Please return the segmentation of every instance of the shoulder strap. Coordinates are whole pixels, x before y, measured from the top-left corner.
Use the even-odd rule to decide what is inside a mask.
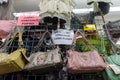
[[[48,36],[50,36],[51,39],[51,33],[49,31],[47,31],[43,33],[42,37],[41,37],[41,39],[39,40],[38,44],[34,47],[34,51],[38,50],[41,46],[43,42],[45,37],[46,37],[46,35],[48,34]],[[52,40],[52,39],[51,40]]]
[[[101,53],[105,56],[107,56],[105,45],[105,42],[103,37],[101,37]]]
[[[7,45],[10,46],[11,46],[15,38],[18,37],[19,48],[21,46],[23,46],[22,34],[19,32],[15,32],[11,37],[11,39],[9,40]]]
[[[110,34],[106,25],[105,22],[104,16],[101,11],[100,11],[102,18],[106,31],[107,35],[109,40],[113,46],[112,45],[113,49],[113,52],[116,53],[118,49],[119,50],[120,50],[120,46],[119,46],[114,42],[112,40]]]
[[[83,33],[79,30],[75,32],[74,38],[73,45],[75,45],[77,38],[77,37],[82,39],[85,44],[86,45],[87,45],[90,50],[93,50],[94,48],[87,40]]]

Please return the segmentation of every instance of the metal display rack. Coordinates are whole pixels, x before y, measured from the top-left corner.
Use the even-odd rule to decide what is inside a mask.
[[[0,80],[103,80],[101,73],[88,74],[84,74],[72,75],[67,73],[66,64],[66,50],[69,49],[70,46],[60,45],[62,46],[59,46],[62,52],[62,55],[61,53],[63,60],[63,67],[56,71],[50,71],[49,73],[47,72],[48,73],[39,74],[33,73],[35,72],[25,71],[23,70],[22,72],[12,73],[4,75],[2,75],[0,76]],[[24,31],[23,32],[23,37],[24,45],[26,46],[24,46],[27,50],[27,56],[30,56],[31,52],[34,48],[35,44],[36,46],[40,38],[40,34],[41,36],[42,34],[45,30],[49,30],[51,33],[51,31],[56,29],[57,27],[52,25],[42,24],[38,25],[40,26],[31,26],[25,27]],[[13,43],[12,47],[9,48],[9,52],[11,52],[18,48],[17,41],[17,37],[14,41],[14,45]],[[46,45],[42,45],[45,46],[40,49],[41,50],[45,51],[45,50],[50,47]]]
[[[110,22],[106,24],[106,25],[109,32],[112,40],[113,40],[115,43],[117,39],[120,38],[120,20],[117,21],[113,22]]]

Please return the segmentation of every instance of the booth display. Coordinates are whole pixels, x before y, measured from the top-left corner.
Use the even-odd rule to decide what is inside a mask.
[[[113,33],[109,34],[108,25],[104,24],[103,28],[99,31],[105,30],[107,35],[99,34],[94,19],[98,15],[102,16],[104,22],[104,15],[105,15],[110,12],[109,11],[111,1],[109,0],[104,1],[102,0],[88,0],[87,3],[88,5],[93,4],[97,6],[98,10],[93,12],[88,13],[88,14],[81,17],[77,14],[73,13],[72,11],[76,4],[74,0],[40,0],[39,7],[40,11],[35,12],[15,13],[14,12],[15,17],[13,21],[8,19],[12,16],[7,16],[12,13],[13,8],[10,5],[10,11],[8,10],[9,14],[4,14],[4,10],[2,9],[3,13],[0,14],[0,36],[1,40],[5,38],[5,40],[0,46],[0,80],[119,80],[120,69],[119,66],[120,65],[119,58],[119,49],[120,49],[119,45],[115,44],[115,43],[110,36],[107,36]],[[12,0],[6,0],[6,2],[3,0],[4,1],[0,1],[0,8],[3,8],[5,6],[9,7],[7,5],[12,4]],[[5,3],[4,5],[2,4]]]

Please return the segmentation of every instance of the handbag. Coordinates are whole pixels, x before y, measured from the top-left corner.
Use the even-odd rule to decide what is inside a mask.
[[[21,33],[16,32],[16,33],[13,34],[9,40],[7,44],[7,46],[11,46],[15,37],[18,37],[19,38],[18,42],[19,44],[19,48],[11,53],[9,55],[8,53],[4,51],[0,53],[0,74],[12,73],[13,72],[22,71],[25,65],[28,61],[27,57],[26,56],[26,49],[22,47],[23,45],[22,37]],[[7,47],[6,48],[7,50]]]
[[[43,33],[43,35],[40,40],[39,39],[38,45],[35,46],[34,48],[35,48],[32,54],[33,55],[30,55],[29,59],[29,63],[25,66],[25,70],[33,71],[34,72],[39,73],[40,71],[40,73],[49,71],[50,70],[57,69],[55,68],[61,67],[61,65],[62,61],[61,56],[59,52],[59,48],[54,48],[53,50],[45,51],[47,52],[39,51],[42,46],[41,46],[44,40],[44,39],[48,33],[48,36],[52,36],[50,34],[50,32],[46,31],[47,32]]]
[[[104,80],[120,80],[120,55],[116,53],[118,52],[117,51],[118,49],[119,51],[120,47],[115,44],[112,40],[110,40],[113,46],[113,48],[114,54],[110,55],[111,56],[105,55],[104,58],[107,65],[107,67],[103,72],[103,74]],[[115,49],[116,47],[116,51]]]
[[[110,56],[107,56],[105,59],[107,65],[108,63],[108,67],[104,70],[103,74],[104,80],[120,80],[120,55],[116,54]]]
[[[84,41],[85,44],[89,47],[90,51],[84,52],[80,52],[76,51],[73,49],[74,47],[71,49],[67,51],[67,66],[68,72],[72,74],[83,73],[92,73],[101,71],[105,69],[106,65],[103,60],[101,56],[99,55],[98,51],[94,49],[92,45],[89,44],[83,34],[79,31],[78,30],[75,34],[74,41],[74,45],[75,43],[77,38],[80,38],[80,35]]]
[[[14,20],[7,20],[9,21],[5,20],[0,20],[0,38],[6,38],[9,33],[10,32],[15,28],[16,24]]]

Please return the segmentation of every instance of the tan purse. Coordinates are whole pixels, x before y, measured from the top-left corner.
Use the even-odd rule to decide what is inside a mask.
[[[42,73],[44,71],[45,72],[46,70],[46,72],[53,69],[58,69],[58,67],[61,67],[62,61],[61,56],[59,52],[59,48],[55,48],[52,50],[51,50],[44,52],[38,50],[42,47],[41,44],[42,44],[44,39],[47,34],[49,35],[47,36],[51,36],[50,32],[46,31],[45,34],[44,32],[40,40],[39,41],[37,46],[35,46],[35,52],[34,50],[32,54],[29,58],[29,62],[31,63],[28,63],[25,67],[26,70],[32,71],[38,73]]]
[[[104,68],[105,70],[106,65],[103,60],[101,56],[99,55],[98,51],[94,49],[92,45],[89,44],[83,34],[79,31],[78,30],[75,34],[74,43],[75,44],[77,38],[81,36],[82,40],[84,40],[84,43],[88,46],[91,51],[85,52],[80,52],[76,51],[73,49],[68,50],[67,53],[67,66],[68,72],[73,74],[80,73],[92,73],[102,71]]]

